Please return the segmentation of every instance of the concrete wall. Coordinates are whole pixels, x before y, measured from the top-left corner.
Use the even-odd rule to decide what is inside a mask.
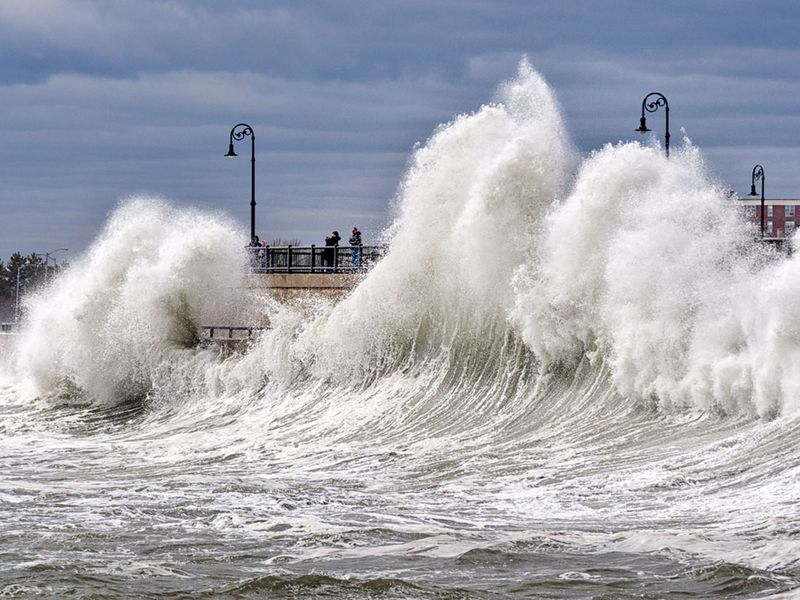
[[[267,293],[281,302],[289,302],[316,297],[322,297],[336,301],[342,298],[363,279],[363,274],[282,274],[253,274],[250,286],[255,289],[262,289]]]
[[[364,274],[253,274],[248,284],[249,288],[258,291],[262,291],[283,303],[288,303],[322,297],[336,302],[341,299],[363,279]],[[212,342],[222,345],[225,351],[229,352],[249,342],[246,338],[227,339],[221,336],[225,333],[219,333],[220,337],[213,339],[204,338],[204,343]],[[17,336],[13,334],[0,333],[0,357],[9,356],[14,349]],[[269,326],[269,315],[262,315],[256,326]]]

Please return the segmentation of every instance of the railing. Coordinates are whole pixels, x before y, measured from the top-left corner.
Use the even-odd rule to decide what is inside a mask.
[[[778,251],[790,256],[793,254],[792,245],[790,238],[767,237],[763,238],[759,238],[760,242],[770,245]]]
[[[265,327],[247,326],[230,326],[215,325],[211,326],[201,326],[200,329],[203,334],[200,338],[215,340],[239,340],[248,339],[254,337],[255,333],[266,329]],[[223,335],[217,335],[218,331],[220,333],[227,333],[227,336]],[[243,333],[245,335],[234,335],[235,332]]]
[[[382,246],[319,246],[313,245],[308,247],[293,246],[277,247],[248,247],[252,267],[255,272],[264,273],[356,273],[368,270],[385,254],[386,248]]]
[[[4,322],[0,324],[0,333],[18,333],[19,329],[19,323],[15,322]]]

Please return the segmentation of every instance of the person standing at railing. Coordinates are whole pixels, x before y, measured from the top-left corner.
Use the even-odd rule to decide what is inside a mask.
[[[251,237],[251,243],[246,247],[249,254],[251,265],[255,270],[259,265],[259,251],[262,247],[258,235]]]
[[[334,266],[335,247],[339,245],[340,238],[338,231],[333,231],[331,236],[325,237],[325,243],[326,247],[323,251],[323,267],[326,267],[326,271],[332,271]]]
[[[349,243],[352,252],[351,261],[352,267],[355,271],[360,268],[360,259],[362,242],[361,233],[356,226],[353,226]]]

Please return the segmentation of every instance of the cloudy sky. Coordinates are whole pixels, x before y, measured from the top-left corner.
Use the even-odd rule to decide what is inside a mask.
[[[249,142],[238,143],[239,160],[224,160],[231,126],[243,121],[253,126],[257,141],[258,234],[268,238],[292,238],[319,243],[330,229],[360,224],[369,242],[388,221],[393,197],[415,143],[427,139],[436,125],[491,100],[498,84],[514,75],[523,54],[557,91],[574,144],[585,154],[609,142],[634,139],[643,95],[656,89],[669,97],[673,145],[680,143],[680,127],[701,148],[715,176],[741,194],[748,192],[753,164],[765,165],[768,197],[800,197],[800,4],[795,0],[661,0],[492,0],[315,1],[219,0],[0,0],[0,212],[3,221],[0,256],[67,247],[73,257],[86,248],[120,200],[140,193],[166,198],[175,204],[215,209],[232,215],[249,231]],[[656,112],[651,125],[659,133],[663,117]]]

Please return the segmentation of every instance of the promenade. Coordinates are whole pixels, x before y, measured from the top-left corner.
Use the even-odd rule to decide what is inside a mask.
[[[278,273],[333,274],[347,273],[354,274],[366,271],[385,254],[386,246],[312,246],[282,246],[248,247],[252,269],[255,273],[272,274]]]

